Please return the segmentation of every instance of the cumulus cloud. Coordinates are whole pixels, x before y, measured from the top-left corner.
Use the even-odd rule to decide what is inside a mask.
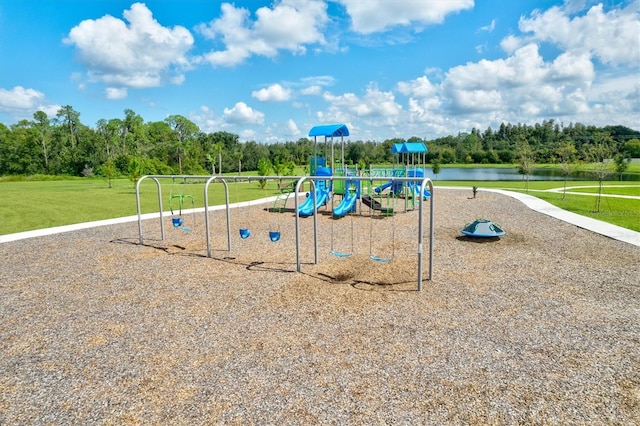
[[[383,31],[391,27],[400,25],[407,26],[413,23],[425,25],[442,23],[448,14],[474,8],[474,0],[450,0],[444,1],[422,0],[405,1],[389,0],[336,0],[345,7],[352,20],[352,29],[357,32],[367,34]]]
[[[54,116],[61,107],[58,105],[46,102],[45,95],[40,91],[30,88],[25,88],[21,86],[16,86],[11,89],[0,88],[0,112],[7,113],[18,120],[23,119],[28,119],[32,118],[33,113],[40,110],[45,112],[50,117]]]
[[[407,96],[415,97],[420,98],[424,98],[433,95],[437,91],[437,87],[432,84],[429,80],[427,76],[421,76],[411,81],[405,82],[400,82],[396,85],[399,92]]]
[[[260,101],[265,102],[280,102],[290,100],[292,92],[291,89],[285,88],[278,84],[274,84],[266,88],[263,88],[257,91],[252,91],[252,96]]]
[[[518,47],[518,43],[541,42],[548,42],[563,50],[579,54],[587,53],[593,56],[605,64],[617,66],[637,65],[640,61],[640,45],[638,37],[640,33],[640,20],[638,16],[640,5],[636,2],[632,2],[627,8],[615,8],[605,13],[602,3],[592,7],[582,16],[571,17],[566,10],[560,7],[553,7],[545,11],[534,11],[530,17],[521,17],[518,28],[526,35],[519,39],[512,36],[507,40],[503,40],[503,48],[509,48]]]
[[[107,99],[113,100],[117,100],[126,98],[128,93],[126,88],[119,88],[107,87],[105,90],[105,94]]]
[[[34,89],[26,88],[21,86],[17,86],[10,90],[0,88],[0,106],[3,110],[20,109],[34,109],[38,104],[44,100],[44,94]]]
[[[167,81],[174,84],[180,84],[184,80],[183,72],[190,67],[186,54],[193,47],[194,39],[188,30],[180,26],[170,28],[164,27],[154,19],[150,10],[142,3],[134,3],[130,9],[124,11],[123,16],[127,22],[109,15],[95,20],[91,19],[85,20],[71,29],[63,43],[76,47],[77,57],[81,64],[86,67],[89,80],[93,82],[102,82],[113,87],[145,88],[158,86]]]
[[[257,111],[253,109],[243,102],[237,102],[232,109],[225,108],[223,114],[223,118],[226,123],[233,124],[249,124],[251,125],[264,123],[264,113]]]
[[[295,137],[299,136],[301,133],[297,125],[293,119],[289,119],[286,126],[288,135]]]
[[[526,117],[539,117],[546,114],[553,116],[577,113],[589,109],[585,95],[595,76],[593,65],[587,55],[561,54],[551,63],[545,62],[539,53],[537,44],[530,44],[519,49],[510,58],[491,61],[483,60],[450,69],[442,88],[450,109],[454,114],[466,114],[484,111],[500,111],[507,115]]]
[[[274,3],[273,7],[260,7],[255,14],[255,20],[251,20],[249,9],[237,7],[229,3],[222,3],[221,8],[222,14],[220,18],[199,26],[197,30],[205,37],[215,41],[220,40],[225,47],[221,50],[213,50],[203,57],[214,66],[234,66],[240,64],[253,55],[275,57],[281,49],[296,54],[306,54],[307,45],[321,44],[325,42],[322,31],[328,20],[326,3],[321,0],[281,0]]]
[[[383,124],[392,125],[396,123],[402,111],[402,106],[395,101],[395,96],[392,91],[380,91],[374,84],[370,84],[367,88],[366,92],[361,98],[353,93],[347,93],[340,95],[334,95],[328,92],[323,95],[324,99],[330,104],[326,117],[321,117],[322,120],[331,120],[341,122],[349,121],[351,116],[355,115],[356,117],[373,120],[378,124]]]

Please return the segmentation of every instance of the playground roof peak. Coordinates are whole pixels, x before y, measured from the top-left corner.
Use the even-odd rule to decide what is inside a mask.
[[[330,125],[321,125],[312,127],[309,132],[309,136],[323,136],[327,137],[340,136],[349,136],[349,130],[345,124],[332,124]]]
[[[423,153],[428,151],[428,150],[424,143],[420,142],[406,142],[401,143],[394,143],[392,146],[391,152],[395,154],[396,153]]]

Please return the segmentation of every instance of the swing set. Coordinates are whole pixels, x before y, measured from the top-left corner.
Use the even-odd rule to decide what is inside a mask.
[[[144,246],[144,241],[142,222],[143,218],[140,196],[140,189],[144,181],[148,179],[154,181],[157,188],[158,210],[154,213],[145,214],[144,219],[159,219],[160,235],[160,240],[165,240],[164,223],[164,215],[161,179],[171,179],[174,184],[176,178],[187,179],[200,179],[205,181],[203,194],[204,200],[204,214],[207,256],[212,259],[211,234],[211,219],[209,214],[212,209],[209,205],[209,190],[211,183],[216,182],[221,183],[224,189],[224,204],[218,207],[226,212],[226,251],[231,251],[231,230],[229,192],[227,180],[239,179],[250,180],[264,179],[271,180],[282,180],[284,177],[253,177],[191,176],[144,175],[136,182],[136,200],[138,220],[139,243]],[[424,208],[427,203],[418,203],[417,261],[417,291],[422,290],[423,260],[423,251]],[[314,178],[305,177],[286,177],[285,179],[297,180],[294,193],[295,211],[299,211],[300,201],[304,194],[303,188],[306,180],[310,183],[310,196],[312,197],[314,212],[318,206],[315,194],[316,190]],[[433,266],[434,220],[434,196],[430,197],[429,250],[428,280],[432,280]],[[388,262],[393,260],[395,256],[395,223],[392,219],[391,234],[392,247],[390,255],[384,255],[374,250],[374,245],[371,241],[369,251],[372,262]],[[296,266],[297,272],[302,272],[301,251],[300,215],[295,214],[295,232]],[[172,190],[169,199],[170,203],[177,202],[178,218],[181,218],[185,203],[190,200],[195,205],[193,195],[181,193],[175,195]],[[421,192],[428,186],[433,195],[433,183],[427,178],[405,177],[395,177],[391,179],[406,182],[421,183]],[[319,264],[318,247],[318,215],[314,214],[311,218],[313,224],[314,264]],[[371,177],[323,176],[315,178],[332,181],[341,180],[369,181]],[[354,244],[353,240],[355,232],[352,225],[351,240],[351,249],[340,252],[334,245],[331,250],[346,257],[353,255]],[[280,240],[280,231],[271,227],[269,234],[269,239],[274,242]],[[175,221],[175,227],[185,227],[184,221]],[[385,211],[389,214],[390,207],[388,201],[386,211],[380,210],[380,215],[386,215]],[[216,236],[224,239],[223,232],[216,232]],[[373,211],[370,226],[373,229]],[[378,200],[370,200],[380,204]],[[247,225],[247,232],[251,232]]]

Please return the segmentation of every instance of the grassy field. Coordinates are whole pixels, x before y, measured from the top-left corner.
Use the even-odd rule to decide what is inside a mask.
[[[4,182],[0,182],[0,192],[4,200],[0,207],[0,235],[50,227],[135,215],[137,214],[135,191],[132,182],[127,179],[113,180],[111,189],[106,181],[97,179],[74,179],[70,180]],[[169,210],[169,199],[171,195],[188,194],[193,195],[194,207],[204,207],[204,183],[172,184],[171,179],[162,182],[163,209]],[[271,196],[277,193],[275,183],[271,181],[266,190],[260,189],[257,182],[230,183],[229,182],[229,201],[232,203]],[[141,208],[143,213],[158,212],[157,188],[153,181],[145,180],[141,187]],[[213,183],[209,189],[209,205],[225,204],[223,185],[219,183]],[[191,201],[188,197],[185,201],[185,209],[192,208]],[[177,210],[177,198],[174,198],[172,205]]]
[[[0,235],[64,225],[135,215],[137,211],[134,186],[131,181],[124,179],[113,180],[111,189],[106,180],[77,178],[61,180],[0,180],[0,192],[4,201],[0,205]],[[562,200],[562,192],[544,192],[545,190],[562,187],[563,183],[558,181],[530,181],[528,193],[567,210],[640,232],[640,200],[601,197],[600,212],[596,212],[596,197],[588,194],[597,193],[597,182],[568,182],[568,186],[594,186],[590,188],[567,189],[572,192],[583,192],[585,195],[569,194]],[[229,197],[231,203],[270,196],[278,193],[275,181],[270,181],[266,190],[260,189],[257,182],[229,182]],[[181,184],[167,179],[162,182],[162,193],[164,209],[169,210],[169,195],[188,194],[193,195],[195,207],[203,207],[204,182]],[[468,186],[470,194],[472,186],[525,191],[524,181],[460,182],[434,181],[435,186]],[[144,180],[141,191],[142,213],[158,211],[157,191],[155,184],[150,180]],[[612,181],[605,184],[604,194],[640,195],[640,184],[632,182],[618,182]],[[216,183],[209,188],[209,205],[224,204],[224,193],[222,184]],[[191,200],[187,198],[185,208],[191,208]]]

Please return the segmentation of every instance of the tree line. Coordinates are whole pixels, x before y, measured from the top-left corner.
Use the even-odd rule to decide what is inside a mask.
[[[170,115],[162,121],[147,122],[132,110],[126,108],[123,118],[101,119],[91,128],[80,121],[80,113],[69,106],[63,106],[53,118],[42,111],[35,112],[32,120],[23,120],[8,127],[0,123],[0,175],[32,175],[37,174],[83,176],[101,175],[109,178],[122,175],[165,174],[211,174],[270,168],[277,175],[292,173],[294,167],[307,165],[314,151],[314,142],[307,138],[265,145],[254,141],[240,142],[238,135],[223,131],[203,133],[196,124],[181,115]],[[489,128],[483,131],[474,128],[469,132],[428,140],[413,136],[406,141],[425,143],[428,148],[425,161],[436,165],[455,163],[523,164],[524,158],[539,163],[569,163],[619,157],[640,157],[640,132],[621,126],[596,127],[577,123],[566,126],[551,120],[534,125],[503,124],[496,130]],[[383,142],[369,141],[350,141],[345,144],[344,153],[345,163],[363,166],[392,162],[391,146],[404,140],[388,139]],[[325,152],[324,142],[316,147],[321,154]]]

